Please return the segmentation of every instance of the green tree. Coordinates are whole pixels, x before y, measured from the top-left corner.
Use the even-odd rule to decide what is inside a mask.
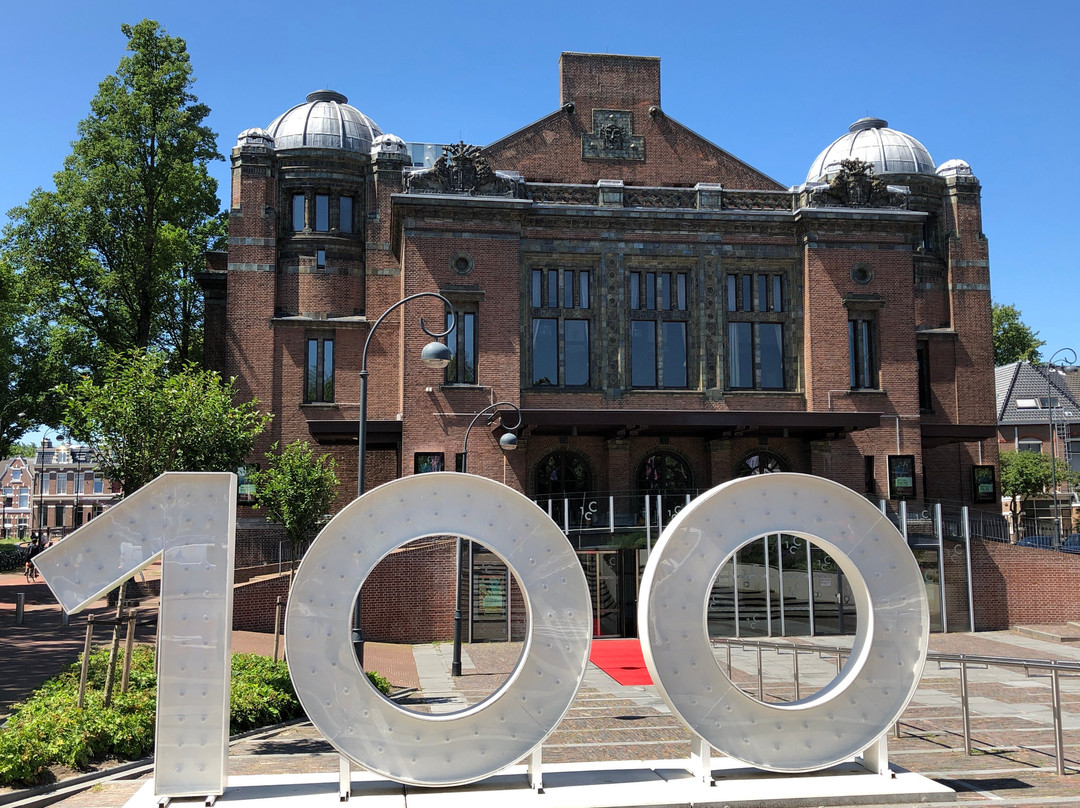
[[[31,302],[38,313],[36,328],[66,365],[98,373],[109,354],[133,348],[159,348],[175,354],[177,364],[199,356],[198,306],[193,304],[190,277],[209,241],[220,237],[216,181],[208,174],[207,163],[220,158],[215,135],[204,122],[211,111],[192,94],[193,75],[185,40],[170,36],[153,20],[144,20],[136,25],[121,25],[129,53],[121,59],[117,72],[102,80],[61,171],[54,176],[55,191],[37,189],[25,206],[11,210],[0,250],[37,297]]]
[[[1019,361],[1035,363],[1040,361],[1039,349],[1046,342],[1038,339],[1038,332],[1033,330],[1022,321],[1020,310],[1011,305],[1000,304],[995,302],[992,306],[992,323],[995,367]]]
[[[16,441],[33,426],[43,420],[56,419],[58,398],[51,388],[63,378],[63,364],[40,342],[39,335],[30,328],[29,303],[21,277],[0,257],[0,380],[0,449],[0,458],[19,453]]]
[[[274,444],[267,456],[268,468],[252,475],[256,490],[257,507],[267,509],[267,520],[283,525],[288,540],[293,548],[294,568],[298,549],[316,534],[335,497],[339,482],[335,473],[335,460],[329,455],[314,456],[310,444],[297,439],[278,453],[278,443]]]
[[[135,350],[112,357],[104,367],[104,379],[99,383],[88,377],[63,390],[67,403],[63,424],[74,438],[96,447],[98,465],[104,475],[119,482],[127,496],[166,471],[235,471],[252,450],[255,439],[263,430],[271,417],[260,413],[255,400],[236,405],[233,381],[223,382],[218,373],[200,370],[190,363],[177,372],[169,372],[167,357],[163,352]]]
[[[1052,487],[1055,471],[1059,486],[1066,483],[1075,485],[1080,483],[1080,477],[1060,458],[1055,459],[1056,468],[1052,465],[1050,455],[1034,452],[1002,452],[999,457],[1000,477],[1002,494],[1009,498],[1009,507],[1015,533],[1018,531],[1020,514],[1029,498],[1048,492]]]

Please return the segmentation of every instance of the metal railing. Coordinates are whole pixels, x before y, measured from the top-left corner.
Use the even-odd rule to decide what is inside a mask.
[[[1051,679],[1051,705],[1056,766],[1056,774],[1066,774],[1060,681],[1061,675],[1080,676],[1080,662],[987,656],[975,654],[956,654],[929,652],[926,661],[936,662],[941,670],[947,669],[944,665],[957,665],[959,670],[960,698],[965,752],[970,757],[973,753],[970,701],[968,685],[968,667],[973,665],[981,668],[994,667],[1023,670],[1029,677],[1033,671],[1048,673]],[[801,697],[799,655],[816,655],[821,659],[834,658],[838,676],[852,649],[839,647],[713,637],[711,641],[714,647],[726,646],[727,677],[733,681],[732,647],[756,652],[757,668],[757,699],[765,702],[765,690],[762,657],[764,651],[771,650],[780,655],[791,654],[794,701],[799,701]],[[893,727],[894,738],[902,737],[899,717]]]

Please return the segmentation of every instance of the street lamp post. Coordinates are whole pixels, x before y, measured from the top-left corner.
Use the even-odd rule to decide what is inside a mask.
[[[517,422],[512,426],[503,425],[508,431],[499,438],[499,446],[506,451],[511,451],[517,448],[517,438],[513,431],[521,426],[522,418],[520,410],[514,403],[501,401],[488,406],[475,416],[467,429],[463,443],[461,469],[462,473],[467,473],[468,441],[472,429],[481,417],[488,415],[487,423],[490,424],[498,415],[497,410],[502,407],[512,408],[517,414]],[[451,672],[453,676],[461,676],[461,653],[462,649],[461,632],[462,627],[461,594],[462,552],[463,545],[462,538],[457,535],[455,550],[455,603],[453,637],[453,651]]]
[[[1049,411],[1049,419],[1051,451],[1052,492],[1054,511],[1054,548],[1060,547],[1061,538],[1060,521],[1060,504],[1058,498],[1056,466],[1056,427],[1054,417],[1054,397],[1052,391],[1052,374],[1054,370],[1054,359],[1060,354],[1067,354],[1072,356],[1067,364],[1075,364],[1077,360],[1077,353],[1071,348],[1066,347],[1058,350],[1050,358],[1047,363],[1047,404]]]
[[[367,360],[371,339],[378,327],[391,312],[408,302],[423,297],[433,297],[442,301],[449,311],[448,325],[445,331],[433,332],[426,326],[422,317],[418,320],[420,327],[433,341],[424,346],[421,353],[421,360],[425,366],[444,369],[452,359],[452,351],[447,345],[438,342],[438,338],[448,335],[454,328],[453,307],[449,300],[436,292],[421,292],[406,297],[391,305],[375,322],[368,333],[363,350],[360,374],[360,407],[358,437],[358,474],[357,497],[364,495],[366,476],[367,402],[368,390],[368,379]],[[354,649],[361,667],[363,662],[362,596],[358,591],[354,615],[353,638]]]

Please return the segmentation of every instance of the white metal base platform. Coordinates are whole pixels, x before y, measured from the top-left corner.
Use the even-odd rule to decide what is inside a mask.
[[[873,774],[853,762],[811,774],[783,775],[751,769],[728,759],[712,759],[713,786],[697,779],[682,761],[625,761],[592,763],[544,764],[543,792],[530,789],[527,766],[517,766],[478,783],[452,788],[410,788],[367,772],[352,772],[350,802],[362,808],[437,808],[566,808],[615,808],[673,806],[723,806],[753,808],[866,805],[955,801],[955,791],[920,775],[902,771],[887,775]],[[249,808],[330,808],[340,806],[338,773],[233,776],[216,805]],[[151,781],[126,803],[125,808],[158,808]],[[203,805],[204,800],[173,798],[171,806]]]

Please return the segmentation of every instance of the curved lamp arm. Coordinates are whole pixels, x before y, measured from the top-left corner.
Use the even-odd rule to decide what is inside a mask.
[[[1067,354],[1072,357],[1064,364],[1073,365],[1077,363],[1077,355],[1076,351],[1069,347],[1063,347],[1054,352],[1051,357],[1047,362],[1048,369],[1055,367],[1054,359],[1060,354]]]
[[[366,339],[362,357],[361,373],[366,373],[366,366],[368,351],[371,339],[377,328],[389,314],[399,307],[412,300],[424,297],[434,297],[442,301],[449,311],[449,324],[445,331],[433,332],[426,326],[423,317],[419,317],[419,325],[426,334],[434,339],[446,336],[453,330],[455,323],[455,317],[452,303],[446,298],[437,292],[421,292],[406,297],[389,307],[376,321],[370,330]]]
[[[426,325],[422,317],[419,320],[420,327],[426,334],[436,340],[440,337],[446,336],[453,330],[455,323],[453,307],[449,300],[437,292],[422,292],[405,297],[388,308],[375,322],[368,333],[363,350],[360,374],[360,408],[358,438],[359,448],[357,496],[363,495],[365,489],[366,473],[367,395],[367,381],[369,373],[366,366],[371,339],[378,327],[392,311],[415,299],[426,297],[433,297],[442,301],[449,311],[449,324],[444,331],[432,332]]]
[[[513,409],[517,415],[517,422],[510,426],[503,423],[503,426],[509,431],[513,431],[520,427],[522,423],[522,415],[518,406],[508,401],[502,401],[491,404],[475,415],[466,432],[463,444],[462,457],[462,472],[467,472],[467,456],[468,452],[467,447],[470,434],[476,423],[485,415],[490,413],[488,420],[489,424],[494,419],[497,409],[503,407],[508,407]]]

